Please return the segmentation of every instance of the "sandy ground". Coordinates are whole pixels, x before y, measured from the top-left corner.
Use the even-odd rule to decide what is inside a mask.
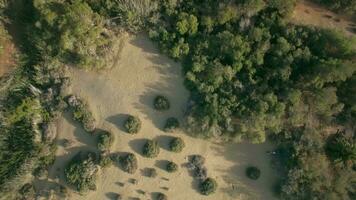
[[[299,0],[293,14],[292,19],[293,23],[311,25],[320,27],[340,30],[344,32],[348,35],[355,35],[356,27],[356,23],[347,17],[346,16],[342,16],[331,11],[317,4],[304,0]]]
[[[135,174],[131,175],[124,172],[115,165],[100,173],[97,183],[97,191],[85,195],[73,194],[70,199],[80,200],[85,199],[96,200],[111,199],[114,192],[122,195],[124,199],[154,199],[155,192],[162,192],[168,195],[169,199],[176,200],[198,200],[202,199],[213,200],[260,199],[267,200],[274,199],[272,189],[276,180],[276,172],[272,169],[270,158],[266,151],[273,149],[272,145],[267,143],[259,145],[245,144],[224,144],[211,142],[190,137],[180,132],[170,133],[165,133],[161,130],[167,117],[175,116],[181,120],[183,116],[183,111],[189,95],[188,91],[184,88],[180,65],[169,59],[159,54],[153,44],[143,35],[131,39],[125,44],[117,66],[109,71],[99,73],[76,70],[71,69],[72,85],[72,92],[85,98],[89,103],[98,121],[98,127],[112,131],[115,136],[115,143],[112,152],[133,152],[138,156],[139,169]],[[63,168],[67,163],[79,150],[94,149],[96,143],[94,137],[84,131],[77,123],[72,121],[69,114],[64,114],[64,118],[60,120],[58,128],[59,134],[57,142],[58,144],[57,159],[50,172],[49,180],[43,181],[42,186],[50,186],[49,182],[58,181],[63,183]],[[217,192],[210,196],[203,196],[197,190],[197,182],[189,174],[188,170],[183,166],[187,161],[187,155],[200,154],[205,157],[209,176],[217,180],[219,187]],[[129,135],[123,131],[122,125],[127,114],[137,115],[141,118],[143,125],[141,131],[136,135]],[[157,139],[162,147],[159,156],[154,159],[145,158],[140,154],[145,139]],[[158,94],[166,95],[171,103],[171,110],[164,112],[157,112],[152,107],[153,98]],[[174,153],[167,151],[168,140],[173,136],[183,137],[187,147],[180,153]],[[246,178],[244,172],[247,165],[256,165],[263,171],[260,180],[253,181]],[[173,161],[180,165],[179,171],[171,174],[165,171],[164,167],[167,160]],[[155,178],[146,177],[143,172],[146,167],[155,167],[159,175]],[[71,147],[64,148],[61,144],[64,138],[75,142]],[[129,179],[138,179],[138,184],[131,184]],[[139,190],[145,191],[146,195],[140,194]],[[168,192],[163,187],[169,188]]]

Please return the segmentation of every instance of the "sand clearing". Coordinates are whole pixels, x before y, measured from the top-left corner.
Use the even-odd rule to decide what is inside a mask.
[[[168,195],[169,199],[176,200],[194,200],[207,199],[212,200],[261,199],[265,200],[274,199],[272,189],[276,180],[276,172],[272,169],[270,158],[266,152],[274,147],[270,144],[255,145],[249,144],[222,144],[196,139],[179,132],[171,133],[165,133],[161,130],[167,117],[175,116],[182,120],[184,110],[189,94],[183,85],[183,79],[181,75],[181,68],[179,64],[159,54],[155,46],[143,35],[130,39],[125,44],[118,63],[116,67],[108,71],[102,72],[86,72],[78,70],[71,70],[72,84],[72,92],[86,98],[98,121],[98,127],[110,130],[114,133],[116,139],[112,152],[134,152],[139,160],[139,170],[133,175],[127,174],[117,167],[113,166],[100,173],[97,183],[97,191],[81,196],[74,193],[70,199],[85,199],[96,200],[111,199],[114,193],[120,193],[125,200],[137,198],[144,199],[153,199],[155,192],[162,192]],[[59,145],[57,153],[58,157],[50,172],[50,181],[57,181],[63,182],[63,169],[66,164],[75,153],[83,149],[95,149],[95,138],[82,130],[79,125],[71,120],[69,114],[65,114],[64,118],[60,120],[58,129],[59,133],[57,142]],[[219,185],[218,191],[210,196],[203,196],[197,190],[197,182],[189,174],[187,169],[181,166],[187,162],[187,155],[200,154],[206,158],[206,166],[208,170],[208,175],[215,178]],[[136,135],[129,135],[122,130],[122,123],[128,113],[139,116],[143,123],[140,133]],[[157,139],[162,147],[158,158],[154,159],[145,158],[140,155],[144,139]],[[164,94],[171,101],[171,109],[166,112],[158,112],[153,109],[152,104],[153,98],[158,94]],[[174,153],[167,151],[167,142],[173,136],[179,136],[183,138],[187,147],[180,153]],[[258,166],[262,172],[261,178],[257,181],[248,180],[245,176],[245,167],[250,164]],[[171,174],[164,170],[165,160],[171,160],[180,165],[179,171]],[[155,167],[158,172],[157,178],[150,178],[143,175],[142,171],[148,167]],[[64,148],[61,144],[65,138],[76,142],[70,147]],[[129,179],[138,179],[138,184],[131,184]],[[42,183],[39,187],[50,187],[47,181]],[[140,194],[139,190],[145,191],[146,195]],[[168,192],[162,188],[169,188]]]
[[[345,16],[342,16],[331,11],[315,3],[308,1],[302,0],[298,2],[293,14],[292,21],[298,24],[312,25],[314,26],[339,30],[344,32],[348,35],[355,35],[356,25],[352,20]]]

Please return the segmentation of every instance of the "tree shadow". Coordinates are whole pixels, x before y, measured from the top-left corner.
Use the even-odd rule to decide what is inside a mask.
[[[114,115],[107,118],[106,117],[106,121],[107,121],[113,124],[117,127],[120,128],[118,129],[124,132],[127,132],[124,126],[124,124],[126,120],[130,115],[122,113],[120,114]]]
[[[155,165],[156,167],[166,171],[166,167],[169,162],[168,160],[157,160],[155,163]]]
[[[164,135],[160,135],[160,136],[155,137],[155,139],[159,144],[161,146],[159,147],[168,151],[170,151],[170,149],[169,144],[171,140],[175,138],[176,137]]]
[[[143,147],[148,140],[149,139],[133,139],[135,140],[131,140],[129,143],[129,145],[133,151],[134,151],[138,154],[142,156],[142,151]]]
[[[161,192],[151,192],[151,199],[153,200],[157,200],[160,193]]]
[[[118,195],[119,194],[112,192],[107,192],[105,195],[108,199],[112,200],[116,200]]]

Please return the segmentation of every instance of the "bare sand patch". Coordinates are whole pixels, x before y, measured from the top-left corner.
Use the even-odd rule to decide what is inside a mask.
[[[292,17],[292,22],[298,24],[311,25],[324,28],[336,29],[345,33],[348,35],[355,35],[356,27],[356,23],[354,22],[348,17],[337,14],[315,3],[304,0],[300,0],[297,4]]]
[[[268,143],[259,145],[245,144],[224,144],[193,138],[178,131],[173,133],[164,133],[162,129],[167,118],[174,116],[181,120],[190,93],[184,88],[180,65],[160,54],[153,44],[145,36],[141,35],[130,39],[124,45],[117,66],[107,71],[99,72],[87,72],[75,69],[71,69],[72,93],[79,95],[87,100],[98,122],[98,127],[112,131],[115,136],[115,142],[112,152],[132,152],[136,154],[138,159],[139,170],[133,175],[123,172],[120,168],[113,166],[100,173],[97,183],[97,190],[82,196],[74,193],[70,199],[87,199],[94,200],[111,199],[114,193],[119,193],[126,199],[138,198],[143,199],[153,199],[156,192],[166,193],[171,200],[195,200],[206,199],[211,200],[262,199],[266,200],[274,199],[272,189],[278,177],[272,168],[270,158],[266,152],[274,148]],[[58,181],[63,183],[63,169],[71,157],[80,150],[93,150],[96,138],[84,132],[80,126],[71,120],[69,115],[65,114],[58,124],[58,148],[56,161],[50,172],[50,181]],[[191,177],[187,169],[183,166],[187,161],[187,156],[199,154],[205,157],[209,176],[217,180],[219,187],[217,192],[210,196],[203,196],[197,190],[198,182]],[[137,135],[131,135],[124,132],[122,126],[127,114],[138,115],[142,121],[142,129]],[[146,139],[157,139],[162,147],[159,156],[154,159],[146,158],[141,155],[141,149]],[[185,141],[186,146],[180,154],[167,151],[169,139],[173,136],[179,136]],[[153,99],[158,94],[166,96],[171,104],[169,111],[159,112],[153,109]],[[259,180],[253,181],[246,178],[244,169],[249,165],[256,165],[261,169],[262,175]],[[175,173],[169,173],[164,170],[167,159],[180,165],[179,171]],[[155,167],[158,172],[157,178],[150,178],[145,175],[145,168]],[[65,138],[74,141],[72,146],[66,148],[60,145]],[[138,180],[138,184],[131,184],[132,179]]]

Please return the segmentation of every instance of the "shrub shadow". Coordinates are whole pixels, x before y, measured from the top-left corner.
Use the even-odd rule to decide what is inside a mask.
[[[159,147],[168,151],[170,151],[170,149],[169,144],[171,140],[175,138],[176,137],[164,135],[160,135],[160,136],[155,137],[155,139],[159,144],[161,146]]]
[[[135,140],[131,140],[129,143],[129,145],[133,151],[134,151],[138,154],[142,156],[142,151],[144,144],[149,140],[145,139],[133,139]]]
[[[116,126],[120,130],[126,133],[127,133],[127,132],[124,126],[125,120],[131,115],[120,113],[122,114],[117,114],[109,117],[105,119],[109,122]]]
[[[158,160],[155,162],[155,166],[158,168],[162,169],[162,170],[166,171],[166,167],[169,162],[168,160]]]
[[[112,200],[116,200],[117,199],[117,195],[119,194],[112,192],[108,192],[104,195],[109,199]]]

